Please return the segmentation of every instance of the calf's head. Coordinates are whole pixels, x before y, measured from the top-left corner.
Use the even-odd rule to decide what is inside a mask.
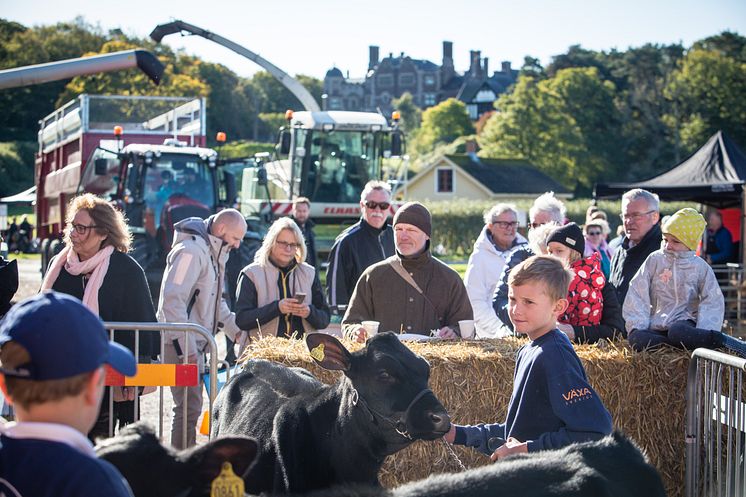
[[[307,335],[306,340],[311,355],[318,364],[327,369],[342,371],[348,379],[349,401],[367,417],[371,423],[378,426],[378,431],[387,442],[389,453],[393,453],[417,439],[434,440],[444,435],[450,427],[450,419],[444,407],[428,387],[430,368],[428,363],[400,342],[397,336],[391,332],[378,334],[367,341],[366,346],[352,354],[333,336],[321,333]]]
[[[147,424],[140,422],[123,428],[117,436],[100,441],[95,450],[98,456],[114,465],[128,482],[135,497],[196,497],[209,496],[212,481],[219,475],[223,462],[230,462],[235,474],[242,477],[247,473],[257,453],[257,445],[253,440],[243,437],[233,437],[214,440],[205,445],[178,452],[173,449],[164,447]]]

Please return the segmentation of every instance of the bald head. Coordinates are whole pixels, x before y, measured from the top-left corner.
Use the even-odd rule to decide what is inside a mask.
[[[226,209],[217,213],[214,217],[211,226],[211,234],[221,239],[233,248],[238,248],[247,230],[247,225],[243,215],[237,209]]]

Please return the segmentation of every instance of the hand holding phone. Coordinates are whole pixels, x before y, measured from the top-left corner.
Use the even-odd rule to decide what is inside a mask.
[[[306,294],[302,292],[299,292],[294,294],[293,298],[295,298],[298,304],[302,304],[304,301],[306,297]]]

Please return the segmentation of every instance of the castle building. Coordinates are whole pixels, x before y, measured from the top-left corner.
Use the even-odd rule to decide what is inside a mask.
[[[481,56],[481,51],[470,51],[470,68],[462,74],[456,72],[453,59],[453,43],[444,40],[441,66],[427,60],[414,59],[402,52],[397,58],[391,53],[379,61],[379,46],[369,46],[368,71],[363,79],[351,79],[335,67],[327,72],[323,81],[327,110],[380,111],[387,115],[393,110],[392,101],[407,92],[413,95],[415,104],[424,109],[452,97],[457,98],[466,104],[470,117],[475,120],[482,114],[493,109],[493,102],[516,81],[519,72],[511,68],[510,62],[502,62],[501,70],[489,74],[489,59]]]

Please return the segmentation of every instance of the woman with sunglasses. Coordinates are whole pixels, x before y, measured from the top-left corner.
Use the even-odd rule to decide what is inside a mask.
[[[85,194],[72,199],[67,210],[67,227],[64,234],[64,248],[50,262],[41,287],[42,291],[50,289],[74,296],[105,322],[155,322],[156,318],[150,292],[143,268],[128,254],[131,244],[131,236],[124,216],[108,202],[92,194]],[[134,422],[134,400],[136,396],[135,387],[115,387],[114,404],[114,428]],[[160,351],[160,339],[158,333],[139,333],[139,363],[147,363]],[[98,420],[88,437],[108,436],[108,400],[109,390],[107,387]],[[114,331],[114,340],[135,352],[135,335],[133,331]]]
[[[605,277],[608,279],[610,272],[610,262],[613,255],[613,251],[608,245],[606,239],[610,230],[607,222],[599,218],[587,220],[584,227],[585,243],[585,248],[584,257],[588,257],[595,253],[599,253],[601,260],[601,268]]]
[[[237,325],[243,330],[248,330],[251,339],[258,339],[263,336],[292,337],[299,338],[303,335],[326,327],[330,320],[330,312],[324,298],[319,279],[314,268],[305,262],[307,254],[303,236],[297,224],[290,218],[280,218],[272,224],[260,248],[255,255],[254,262],[243,269],[238,280],[235,310]]]

